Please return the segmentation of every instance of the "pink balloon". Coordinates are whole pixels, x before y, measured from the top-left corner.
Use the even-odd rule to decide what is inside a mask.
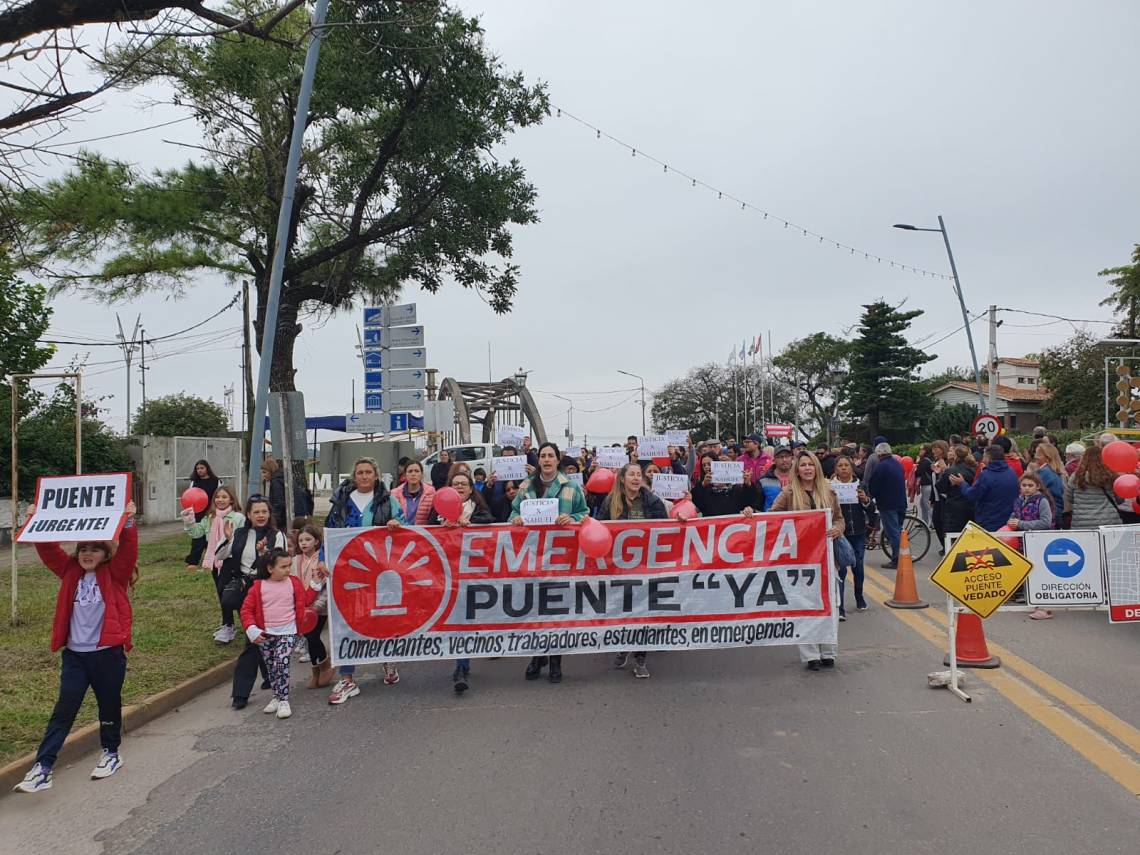
[[[1135,472],[1138,462],[1137,450],[1127,442],[1119,439],[1106,445],[1102,451],[1102,458],[1106,466],[1113,471],[1119,473],[1131,473]]]
[[[451,487],[444,487],[436,491],[433,502],[433,507],[440,518],[449,522],[456,522],[461,516],[463,503],[457,491]]]
[[[205,510],[209,502],[209,499],[205,491],[197,487],[190,487],[181,495],[180,502],[182,507],[193,509],[194,513],[199,513]]]
[[[315,629],[318,620],[318,616],[315,610],[311,608],[304,608],[299,617],[297,623],[299,633],[303,635],[308,633]]]
[[[585,517],[581,525],[578,536],[579,547],[588,557],[599,558],[609,553],[613,543],[613,536],[608,527],[590,517]]]
[[[603,494],[608,493],[612,490],[616,477],[614,471],[606,468],[600,468],[591,475],[586,486],[589,492],[597,494]]]
[[[670,512],[670,518],[684,521],[695,518],[699,515],[698,508],[689,500],[683,499],[675,502]]]
[[[1140,478],[1133,474],[1121,474],[1114,480],[1114,491],[1119,498],[1128,499],[1136,499],[1140,494]]]

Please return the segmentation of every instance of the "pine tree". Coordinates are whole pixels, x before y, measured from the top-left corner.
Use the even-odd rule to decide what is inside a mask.
[[[924,313],[920,310],[900,311],[881,300],[864,305],[857,336],[851,347],[847,400],[848,408],[852,415],[865,418],[869,436],[873,437],[884,430],[890,430],[896,442],[909,438],[930,403],[924,385],[918,378],[917,368],[936,357],[909,346],[904,334],[913,319]]]

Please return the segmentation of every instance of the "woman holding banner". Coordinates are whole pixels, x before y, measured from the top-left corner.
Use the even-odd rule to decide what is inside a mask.
[[[788,486],[783,489],[771,507],[771,512],[831,509],[831,524],[827,534],[829,542],[843,535],[846,524],[842,509],[833,490],[827,480],[823,478],[819,461],[810,451],[802,450],[796,456],[794,472]],[[821,666],[827,668],[834,667],[837,654],[837,644],[826,643],[798,644],[801,659],[810,671],[818,671]]]
[[[133,520],[137,506],[131,501],[125,507],[126,521],[117,544],[113,541],[79,542],[73,555],[66,554],[58,543],[35,543],[40,560],[61,582],[56,602],[51,639],[52,651],[63,649],[59,694],[32,768],[14,790],[31,794],[52,788],[52,769],[89,688],[93,690],[98,706],[102,754],[90,778],[103,779],[115,773],[123,765],[119,750],[122,725],[121,693],[126,671],[126,653],[132,648],[132,611],[128,594],[137,573],[137,529]]]
[[[643,474],[638,463],[630,463],[619,470],[614,486],[603,502],[598,517],[603,520],[627,520],[668,519],[664,501],[643,484]],[[646,666],[646,651],[638,651],[633,654],[634,660],[633,675],[641,680],[651,675]],[[614,664],[615,669],[623,669],[628,664],[630,656],[629,651],[617,653]],[[655,469],[657,464],[651,464]]]
[[[559,514],[555,523],[564,526],[581,522],[589,513],[582,488],[558,471],[561,454],[557,444],[547,441],[539,447],[537,458],[538,465],[534,474],[522,483],[512,504],[512,524],[522,525],[521,504],[525,499],[548,498],[557,498]],[[525,678],[529,680],[537,679],[548,662],[548,656],[536,656],[531,659],[525,672]],[[554,684],[562,681],[561,655],[551,655],[549,659],[549,680]]]

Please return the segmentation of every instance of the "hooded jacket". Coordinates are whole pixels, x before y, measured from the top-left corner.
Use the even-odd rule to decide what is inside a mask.
[[[1007,523],[1012,514],[1015,503],[1019,495],[1019,478],[1005,460],[997,461],[991,460],[978,474],[976,479],[972,485],[963,482],[959,487],[960,495],[974,502],[974,521],[988,531],[996,531]]]
[[[345,479],[334,494],[331,500],[330,510],[325,522],[325,528],[351,528],[363,526],[363,516],[351,499],[351,495],[356,489],[355,482],[351,479]],[[402,509],[381,481],[377,480],[374,487],[372,501],[370,506],[373,526],[381,526],[394,519],[401,523],[407,523]]]
[[[640,489],[640,496],[645,519],[668,519],[668,514],[664,501],[647,487],[643,486]],[[601,520],[610,520],[610,501],[612,494],[606,496],[599,508],[597,518]],[[629,519],[627,507],[617,519]]]

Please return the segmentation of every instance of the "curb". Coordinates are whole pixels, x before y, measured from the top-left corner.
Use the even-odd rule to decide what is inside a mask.
[[[234,659],[221,663],[171,688],[145,698],[140,702],[123,708],[123,733],[137,729],[229,679],[233,671]],[[57,759],[56,768],[61,768],[64,763],[70,762],[99,747],[99,723],[92,723],[69,733]],[[0,796],[7,794],[24,776],[35,760],[34,751],[0,768]]]

